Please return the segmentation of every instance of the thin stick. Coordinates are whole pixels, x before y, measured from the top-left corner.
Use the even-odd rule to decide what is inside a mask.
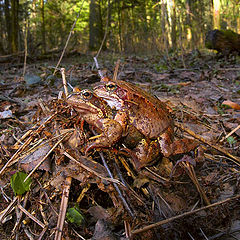
[[[16,203],[18,198],[16,195],[12,201],[5,210],[1,212],[0,217],[0,223],[3,223],[3,221],[6,215],[12,211],[14,206],[15,206]]]
[[[206,205],[210,205],[210,203],[209,199],[208,199],[206,194],[202,188],[197,178],[193,165],[192,165],[188,162],[184,162],[184,161],[180,163],[184,168],[185,169],[186,169],[188,174],[192,181],[195,185],[200,195],[203,199]]]
[[[113,81],[117,81],[118,70],[119,68],[120,62],[119,58],[116,64],[114,72]]]
[[[79,165],[83,168],[91,173],[92,173],[101,179],[114,183],[120,184],[125,187],[119,180],[111,178],[108,178],[101,175],[89,167],[76,160],[76,159],[66,152],[64,152],[63,155],[64,155],[69,158],[69,159],[73,161]]]
[[[23,77],[25,76],[26,68],[27,59],[28,51],[27,39],[28,27],[28,19],[27,19],[25,24],[25,28],[24,43],[24,49],[25,47],[24,52],[24,62],[23,73]]]
[[[115,183],[113,183],[114,187],[118,193],[120,198],[122,201],[122,202],[126,209],[128,211],[132,218],[134,218],[134,214],[130,208],[127,202],[123,196],[117,184]],[[103,164],[107,171],[111,179],[112,178],[113,180],[113,176],[105,160],[102,152],[99,152],[99,154],[102,160]]]
[[[19,148],[15,153],[9,160],[2,168],[0,171],[0,176],[1,176],[6,168],[13,162],[14,162],[14,161],[19,155],[29,144],[32,140],[32,136],[28,138],[24,144],[19,147]]]
[[[69,94],[68,93],[67,82],[66,81],[65,68],[61,68],[61,71],[60,69],[62,76],[63,84],[66,98],[67,98]]]
[[[98,71],[98,73],[102,80],[104,77],[104,76],[100,68],[99,67],[98,62],[96,57],[94,57],[94,62],[95,60],[96,67]],[[94,66],[93,65],[93,67],[94,67]]]
[[[240,198],[240,194],[237,195],[231,198],[228,198],[226,199],[212,204],[195,210],[187,212],[184,213],[167,219],[163,220],[153,224],[151,224],[145,227],[132,231],[132,235],[138,234],[149,230],[151,229],[162,225],[173,221],[196,213],[213,207],[223,204],[236,199]]]
[[[39,220],[36,218],[31,214],[24,208],[23,208],[19,203],[18,208],[23,212],[30,218],[34,221],[40,226],[43,228],[45,228],[46,227],[44,223],[43,223]]]
[[[62,195],[62,199],[60,208],[59,213],[57,227],[55,236],[55,240],[61,240],[62,238],[62,232],[65,218],[66,214],[67,206],[68,205],[69,193],[72,179],[71,177],[67,177],[65,183]]]
[[[20,154],[29,144],[32,140],[34,135],[35,134],[39,133],[45,126],[45,124],[49,122],[57,113],[54,113],[54,114],[50,116],[50,117],[46,119],[44,123],[41,124],[37,130],[33,132],[33,135],[29,137],[23,145],[21,145],[14,155],[9,160],[2,168],[0,171],[0,176],[2,175],[4,171],[9,165],[14,163],[16,158],[20,155]]]
[[[108,31],[109,19],[109,15],[110,1],[108,0],[107,16],[107,19],[106,24],[104,37],[102,41],[101,45],[98,51],[96,56],[94,57],[97,59],[102,49],[104,43],[106,39]]]
[[[219,141],[222,142],[229,137],[239,129],[240,129],[240,125],[239,125],[229,133],[224,137]]]
[[[28,175],[24,180],[24,183],[36,170],[46,159],[57,146],[59,144],[63,141],[63,139],[69,134],[65,134],[50,150],[45,156],[35,167]]]
[[[231,158],[228,160],[230,160],[239,166],[240,166],[240,158],[231,154],[227,151],[221,147],[216,145],[214,145],[210,143],[199,135],[194,133],[194,132],[189,129],[185,128],[182,124],[178,123],[175,123],[175,126],[179,127],[179,128],[188,133],[192,136],[204,143],[217,150],[222,153],[226,155]],[[236,161],[233,161],[234,160]]]
[[[62,59],[65,52],[70,39],[72,33],[78,19],[80,15],[81,11],[83,7],[83,4],[85,0],[83,0],[82,3],[82,4],[79,11],[77,16],[74,22],[70,31],[65,45],[59,60],[55,68],[53,75],[55,75],[55,74]]]

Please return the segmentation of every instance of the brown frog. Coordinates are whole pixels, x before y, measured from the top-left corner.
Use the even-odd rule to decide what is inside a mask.
[[[158,157],[160,152],[167,157],[174,154],[178,154],[188,152],[196,147],[197,143],[190,139],[182,139],[174,142],[174,122],[165,104],[155,97],[135,85],[128,82],[117,80],[118,81],[113,81],[107,78],[103,78],[103,81],[94,87],[94,93],[105,100],[112,109],[116,109],[117,113],[114,119],[121,124],[123,131],[123,135],[132,140],[135,136],[136,131],[131,132],[131,129],[137,129],[137,132],[141,132],[142,140],[137,139],[135,148],[133,150],[136,156],[133,160],[136,168],[138,169],[147,165]]]
[[[87,89],[81,90],[75,89],[73,93],[67,97],[67,103],[72,105],[75,110],[80,114],[81,118],[85,121],[91,126],[96,128],[100,134],[89,139],[90,141],[86,148],[86,153],[93,148],[108,148],[113,146],[122,136],[122,127],[119,122],[113,119],[112,114],[113,113],[112,109],[108,106],[106,102],[97,96],[91,91]]]

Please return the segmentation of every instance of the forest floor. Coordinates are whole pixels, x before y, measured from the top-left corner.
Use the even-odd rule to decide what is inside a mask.
[[[115,178],[122,181],[120,174],[126,180],[126,186],[118,185],[130,209],[123,206],[121,198],[108,179],[108,175],[102,165],[97,151],[87,158],[82,157],[82,146],[78,151],[71,149],[70,141],[80,128],[77,120],[73,118],[69,106],[62,100],[57,100],[59,92],[63,91],[62,77],[59,71],[53,77],[53,73],[57,60],[41,61],[27,64],[25,77],[23,77],[23,66],[17,62],[0,64],[0,181],[0,239],[54,239],[58,217],[65,209],[61,204],[62,199],[68,202],[67,216],[62,233],[65,239],[124,239],[133,232],[132,239],[240,239],[240,193],[239,189],[240,171],[240,58],[217,58],[214,54],[194,51],[185,55],[153,56],[127,56],[108,53],[104,53],[98,60],[103,72],[109,76],[113,76],[116,63],[120,59],[118,79],[129,81],[137,85],[166,103],[176,123],[176,138],[180,139],[184,137],[197,139],[203,150],[203,158],[198,161],[190,154],[175,158],[164,158],[160,161],[139,171],[135,170],[128,157],[120,157],[112,151],[104,151],[104,155]],[[93,60],[91,56],[79,54],[62,61],[61,66],[65,68],[67,82],[82,89],[87,88],[101,80],[95,67],[92,71]],[[31,175],[32,183],[29,191],[21,196],[15,197],[10,182],[12,175],[21,169],[28,173],[33,171]],[[140,235],[137,230],[157,222],[161,222],[149,230],[143,230]],[[59,145],[54,145],[67,131],[72,133],[71,137],[67,136]],[[3,212],[11,203],[16,207],[4,216]],[[80,162],[80,166],[68,158],[67,152]],[[38,168],[36,166],[44,157],[47,161]],[[82,131],[88,136],[89,128],[84,125]],[[67,191],[70,184],[69,197],[62,191]],[[194,211],[202,207],[202,211]],[[22,215],[24,209],[28,211]]]

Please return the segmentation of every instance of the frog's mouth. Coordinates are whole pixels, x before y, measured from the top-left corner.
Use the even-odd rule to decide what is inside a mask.
[[[123,101],[112,92],[105,91],[101,89],[102,86],[101,85],[99,86],[94,88],[94,92],[97,96],[102,98],[103,100],[107,102],[107,103],[110,107],[110,108],[118,110],[122,108]]]
[[[74,109],[78,112],[81,113],[91,113],[95,114],[98,113],[98,109],[93,106],[93,105],[82,102],[80,103],[75,102],[77,101],[71,101],[69,98],[68,102],[73,108]]]

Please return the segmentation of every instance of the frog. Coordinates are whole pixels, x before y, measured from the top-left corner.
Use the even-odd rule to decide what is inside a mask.
[[[79,114],[81,118],[85,121],[91,126],[95,128],[100,134],[89,138],[89,142],[85,149],[85,155],[87,155],[90,150],[94,148],[110,148],[116,144],[122,136],[122,127],[120,123],[113,119],[113,111],[104,100],[100,98],[96,95],[89,89],[84,89],[82,90],[78,88],[74,88],[73,93],[67,97],[66,102]]]
[[[106,101],[111,108],[117,111],[114,119],[122,125],[122,134],[131,139],[135,137],[136,132],[142,135],[136,138],[135,145],[132,150],[132,158],[134,166],[138,170],[150,164],[158,159],[160,155],[167,157],[188,152],[194,149],[198,146],[198,143],[192,139],[185,138],[177,140],[174,139],[174,121],[165,103],[160,100],[155,96],[152,95],[134,84],[123,80],[114,80],[104,77],[101,82],[96,84],[93,89],[94,93]],[[134,134],[131,133],[131,129],[135,129]],[[127,152],[131,152],[128,149]]]

